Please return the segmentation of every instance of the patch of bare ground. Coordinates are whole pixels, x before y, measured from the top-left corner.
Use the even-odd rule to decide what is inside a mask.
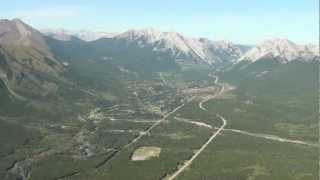
[[[140,147],[134,151],[131,157],[131,160],[134,161],[143,161],[148,160],[154,158],[156,158],[160,156],[161,148],[157,147],[153,147],[152,146],[148,147]]]

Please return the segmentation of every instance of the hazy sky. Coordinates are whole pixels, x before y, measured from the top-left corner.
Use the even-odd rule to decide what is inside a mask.
[[[54,0],[46,2],[42,0],[2,0],[0,8],[0,18],[19,18],[32,25],[37,28],[62,28],[74,30],[82,29],[96,31],[121,32],[133,28],[137,29],[151,27],[164,31],[177,31],[189,37],[206,37],[215,40],[228,40],[241,43],[248,43],[252,44],[262,40],[276,37],[287,38],[298,43],[318,43],[319,31],[319,0],[116,0],[112,1],[106,0]]]

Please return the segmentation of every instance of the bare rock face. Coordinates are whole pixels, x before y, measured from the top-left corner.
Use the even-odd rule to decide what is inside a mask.
[[[50,91],[50,94],[58,89],[54,81],[58,81],[63,79],[61,75],[64,71],[63,65],[55,59],[41,33],[17,19],[12,20],[0,20],[0,80],[4,82],[11,93],[18,92],[23,92],[32,95],[36,94],[38,95],[43,94],[47,95]],[[43,85],[49,83],[51,87],[56,87],[48,92],[48,86]]]
[[[298,59],[302,59],[306,61],[314,59],[315,57],[319,57],[319,46],[313,45],[299,45],[292,42],[286,39],[271,39],[273,40],[268,40],[264,41],[251,49],[240,58],[239,60],[245,60],[254,62],[260,59],[265,57],[274,58],[279,58],[281,61],[281,63],[286,63],[290,61]]]
[[[147,29],[135,30],[133,29],[117,35],[113,37],[116,40],[123,40],[127,42],[133,42],[138,44],[142,48],[147,46],[151,46],[154,52],[167,52],[173,57],[177,59],[186,58],[190,58],[194,60],[200,64],[206,64],[211,65],[217,63],[221,63],[236,60],[244,54],[245,50],[239,45],[234,44],[230,42],[222,41],[211,41],[207,39],[199,38],[188,38],[178,33],[174,32],[164,32],[158,31],[154,29]]]

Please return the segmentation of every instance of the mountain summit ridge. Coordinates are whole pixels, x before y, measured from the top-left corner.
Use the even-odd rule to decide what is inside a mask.
[[[254,46],[249,46],[238,44],[228,41],[214,41],[204,38],[192,38],[186,37],[177,32],[163,32],[154,28],[136,29],[130,29],[124,32],[120,33],[92,32],[88,31],[69,31],[62,29],[54,31],[39,31],[26,24],[22,21],[18,19],[8,20],[0,20],[0,44],[5,45],[10,45],[15,44],[20,45],[31,46],[39,50],[52,57],[51,53],[48,46],[43,37],[48,36],[54,39],[65,41],[70,41],[74,37],[87,41],[95,42],[101,39],[110,39],[112,42],[117,41],[134,44],[137,48],[149,48],[156,53],[164,53],[176,61],[182,60],[191,61],[201,64],[214,65],[221,63],[235,63],[244,60],[254,62],[264,57],[277,58],[283,63],[297,59],[304,59],[308,60],[313,58],[319,56],[319,46],[315,45],[299,45],[287,39],[281,38],[277,38],[266,40]]]
[[[230,42],[224,41],[212,41],[208,39],[200,38],[188,38],[176,32],[162,32],[157,30],[153,28],[148,28],[146,29],[131,29],[114,37],[115,39],[128,41],[129,42],[135,42],[142,48],[148,45],[153,47],[153,51],[166,52],[171,52],[173,57],[179,58],[181,56],[195,59],[199,62],[205,63],[211,65],[215,63],[224,61],[225,58],[226,57],[230,59],[231,58],[238,59],[245,51],[238,45]],[[220,57],[224,55],[225,57]]]
[[[313,45],[300,45],[293,42],[287,39],[281,38],[274,38],[276,39],[272,39],[266,40],[256,45],[256,46],[251,49],[240,58],[239,61],[246,60],[254,62],[264,57],[269,57],[278,58],[282,59],[282,63],[285,63],[293,60],[300,59],[312,59],[317,56],[319,56],[319,46]]]
[[[319,46],[311,44],[305,45],[299,45],[285,38],[276,38],[264,40],[262,42],[252,46],[238,44],[228,41],[215,41],[205,38],[192,38],[186,37],[177,32],[163,32],[151,27],[152,28],[136,29],[130,29],[121,33],[111,33],[104,36],[97,36],[95,40],[102,38],[112,38],[110,39],[125,41],[129,43],[136,43],[141,49],[147,46],[151,46],[153,51],[170,53],[173,58],[187,57],[188,58],[195,59],[197,62],[211,65],[227,61],[236,62],[244,60],[251,61],[253,62],[264,57],[270,57],[282,59],[282,63],[301,58],[304,59],[311,59],[319,55]],[[59,35],[52,32],[50,36],[57,39],[70,40],[70,34],[83,40],[86,40],[71,32],[68,33],[69,37]]]

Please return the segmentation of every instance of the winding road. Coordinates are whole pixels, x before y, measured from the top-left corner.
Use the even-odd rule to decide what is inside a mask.
[[[207,102],[208,100],[213,99],[218,96],[222,94],[225,88],[223,85],[218,82],[219,80],[219,78],[218,77],[213,75],[212,77],[216,78],[215,79],[214,83],[217,85],[219,85],[221,88],[219,92],[212,96],[209,96],[205,98],[201,101],[199,103],[199,108],[205,111],[207,111],[207,110],[204,106],[203,108],[203,103]]]
[[[227,124],[227,122],[225,118],[218,114],[215,115],[220,118],[223,123],[222,126],[219,127],[217,131],[215,131],[211,137],[207,140],[195,154],[180,167],[179,167],[177,171],[170,175],[170,176],[164,179],[168,180],[172,180],[179,176],[186,168],[190,166],[193,162],[206,148],[214,139],[224,128]],[[203,110],[203,111],[207,111],[207,109],[202,106],[203,103],[209,100],[214,98],[223,93],[224,89],[224,86],[218,83],[218,78],[217,76],[213,76],[217,78],[215,80],[215,84],[216,84],[222,87],[221,88],[219,92],[214,95],[199,102],[199,108]]]
[[[192,163],[203,151],[213,140],[224,128],[227,124],[227,122],[223,117],[218,114],[215,114],[223,121],[223,125],[209,138],[206,142],[192,157],[192,158],[187,161],[173,174],[168,178],[166,179],[168,180],[172,180],[176,178],[178,176],[188,167],[192,164]]]

